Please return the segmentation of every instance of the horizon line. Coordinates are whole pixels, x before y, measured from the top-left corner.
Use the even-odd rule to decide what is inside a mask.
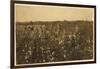
[[[90,22],[95,20],[50,20],[44,21],[46,20],[41,21],[43,20],[39,21],[41,20],[35,21],[29,20],[31,21],[15,21],[18,22],[54,22],[61,21],[59,22],[65,21],[69,22],[82,21],[89,21]]]

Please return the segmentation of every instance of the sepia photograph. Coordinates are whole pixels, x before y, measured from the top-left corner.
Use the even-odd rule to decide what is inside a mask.
[[[92,63],[90,62],[95,63],[96,59],[95,54],[96,56],[95,48],[96,50],[96,31],[95,27],[96,21],[95,15],[96,17],[95,10],[95,6],[87,5],[79,5],[63,4],[51,3],[33,2],[22,2],[18,1],[20,2],[14,2],[13,5],[12,10],[13,12],[11,25],[13,30],[12,42],[11,48],[13,53],[12,54],[12,61],[13,66],[17,67],[21,67],[27,66],[25,67],[32,66],[39,66],[54,65],[71,64]]]

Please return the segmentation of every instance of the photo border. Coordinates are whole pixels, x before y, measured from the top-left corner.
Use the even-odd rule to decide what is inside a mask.
[[[10,29],[11,33],[10,31],[11,35],[10,36],[11,40],[10,41],[11,46],[10,50],[11,48],[10,55],[11,53],[10,60],[11,61],[10,64],[11,69],[16,68],[21,68],[34,67],[50,66],[66,65],[70,65],[81,64],[85,64],[96,63],[96,6],[94,5],[87,5],[75,4],[71,4],[57,3],[41,2],[27,1],[18,1],[14,0],[16,1],[11,0],[10,9],[10,14],[11,16],[10,17],[11,21],[10,19],[11,22],[10,27],[11,25]],[[15,61],[14,52],[14,44],[15,46],[14,41],[14,34],[15,36],[14,31],[14,18],[15,14],[14,16],[15,11],[14,10],[14,5],[16,4],[28,4],[33,5],[31,4],[38,5],[43,5],[54,6],[58,6],[67,7],[65,6],[69,7],[67,6],[72,7],[77,7],[90,8],[94,8],[94,61],[79,62],[65,63],[59,63],[55,64],[57,63],[53,64],[45,64],[37,65],[39,64],[35,65],[29,65],[15,66],[14,62],[15,63],[14,59]]]

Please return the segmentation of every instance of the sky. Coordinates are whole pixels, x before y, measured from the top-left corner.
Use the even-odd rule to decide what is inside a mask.
[[[86,8],[80,7],[82,8],[78,7],[71,7],[65,6],[67,7],[62,6],[64,7],[58,6],[49,6],[45,5],[47,6],[41,5],[35,5],[21,4],[15,4],[15,20],[18,22],[33,21],[61,21],[66,20],[71,21],[82,20],[86,20],[93,21],[94,15],[94,8]]]

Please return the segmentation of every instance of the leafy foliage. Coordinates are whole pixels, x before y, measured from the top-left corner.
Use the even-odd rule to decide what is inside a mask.
[[[39,21],[35,22],[31,22],[25,23],[17,22],[16,25],[16,60],[17,64],[21,64],[36,63],[52,62],[65,61],[79,60],[92,59],[93,57],[93,22],[91,21],[58,21],[44,22]]]

